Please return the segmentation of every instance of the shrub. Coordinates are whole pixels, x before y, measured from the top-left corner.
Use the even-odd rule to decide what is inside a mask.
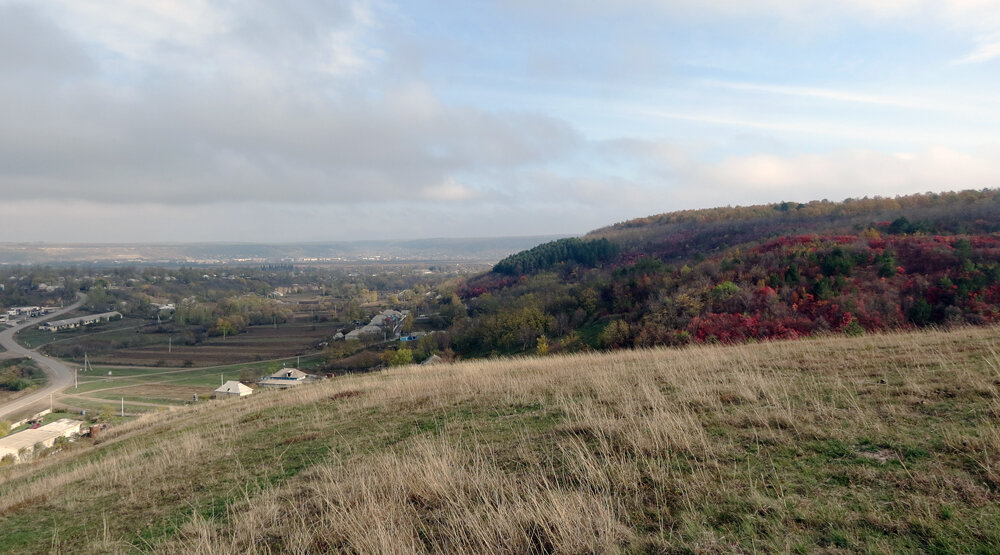
[[[390,349],[382,353],[381,357],[383,362],[390,366],[401,366],[411,364],[413,363],[413,354],[411,350],[407,348],[401,348],[394,351]]]
[[[843,329],[843,333],[849,336],[860,336],[864,335],[865,330],[864,329],[857,320],[851,320]]]

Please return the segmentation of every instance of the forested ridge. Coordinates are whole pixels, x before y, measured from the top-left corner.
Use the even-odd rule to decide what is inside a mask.
[[[463,282],[456,298],[467,310],[468,318],[456,318],[450,331],[457,352],[471,356],[523,352],[551,352],[634,346],[674,345],[692,342],[733,342],[794,338],[820,333],[860,334],[882,330],[995,322],[1000,316],[1000,190],[911,195],[893,198],[849,199],[842,202],[816,201],[677,212],[632,220],[597,230],[581,238],[550,242],[506,258],[491,271]]]
[[[586,266],[592,266],[612,259],[619,251],[618,246],[603,238],[585,241],[577,238],[566,238],[542,244],[531,249],[507,257],[494,266],[493,272],[506,275],[518,275],[551,269],[559,264],[574,263]]]

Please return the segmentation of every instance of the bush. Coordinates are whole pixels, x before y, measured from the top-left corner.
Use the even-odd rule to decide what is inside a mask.
[[[32,387],[38,383],[44,378],[44,374],[30,360],[22,359],[17,361],[10,361],[8,365],[0,371],[0,390],[19,391]]]
[[[910,321],[919,326],[922,326],[930,323],[933,312],[931,305],[922,297],[916,300],[910,309],[908,316]]]
[[[537,338],[536,350],[536,354],[540,356],[544,356],[549,354],[549,343],[547,338],[543,335]]]
[[[11,391],[20,391],[34,386],[33,382],[24,378],[5,378],[0,380],[0,389]]]
[[[864,329],[857,320],[853,320],[843,328],[843,333],[849,336],[860,336],[864,335]]]
[[[413,363],[413,354],[411,350],[406,348],[401,348],[397,350],[388,350],[382,353],[381,357],[383,362],[390,366],[401,366],[411,364]]]

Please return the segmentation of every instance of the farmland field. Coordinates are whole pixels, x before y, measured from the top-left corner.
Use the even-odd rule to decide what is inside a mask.
[[[308,322],[284,323],[277,327],[263,326],[250,327],[245,333],[227,337],[211,337],[195,345],[184,345],[178,334],[156,333],[132,334],[129,338],[108,334],[104,337],[89,336],[81,339],[92,363],[110,365],[176,367],[201,367],[266,360],[304,355],[317,352],[317,345],[336,333],[336,325],[331,323],[316,324]],[[128,339],[134,340],[140,345],[115,347],[115,341],[121,342]]]
[[[121,386],[113,389],[103,390],[92,395],[94,397],[112,400],[117,400],[123,397],[127,400],[139,402],[149,402],[159,404],[181,404],[192,399],[195,394],[200,399],[206,399],[214,393],[214,387],[208,386],[195,386],[159,383],[148,383],[146,384]]]
[[[207,400],[222,381],[240,379],[272,372],[284,366],[297,366],[307,369],[315,367],[321,361],[317,355],[256,362],[197,368],[108,367],[98,366],[92,371],[78,373],[78,385],[67,388],[58,399],[58,405],[72,411],[86,410],[93,411],[107,404],[119,403],[124,397],[126,404],[126,412],[132,414],[187,404],[197,394],[199,400]],[[128,409],[130,402],[134,410]]]

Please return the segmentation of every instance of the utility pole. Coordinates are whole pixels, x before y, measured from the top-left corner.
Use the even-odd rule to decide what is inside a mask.
[[[172,337],[168,337],[168,353],[171,353],[172,349]]]
[[[122,396],[121,401],[121,416],[123,417],[125,416],[124,411],[124,399]]]

